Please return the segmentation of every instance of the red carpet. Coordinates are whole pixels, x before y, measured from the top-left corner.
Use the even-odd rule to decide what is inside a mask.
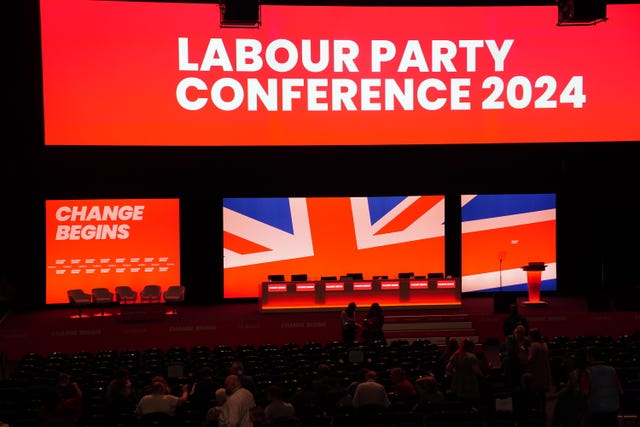
[[[78,311],[68,307],[44,308],[40,310],[8,312],[0,324],[0,350],[10,360],[16,360],[26,353],[33,352],[47,354],[53,351],[71,352],[85,350],[94,352],[105,349],[126,349],[137,348],[205,345],[212,346],[220,344],[235,346],[245,343],[257,344],[268,343],[279,345],[290,342],[303,343],[313,341],[324,343],[340,339],[339,311],[261,313],[257,302],[252,303],[243,302],[204,306],[181,306],[176,315],[165,315],[165,305],[127,306],[128,311],[120,313],[120,307],[110,307],[105,311],[115,315],[105,317],[93,316],[100,313],[99,309],[91,308],[84,310],[90,317],[72,318]],[[405,331],[402,327],[386,335],[389,339],[472,335],[482,342],[488,338],[502,338],[502,319],[507,315],[493,313],[493,299],[489,296],[464,298],[461,308],[447,309],[397,310],[385,312],[389,324],[407,321],[413,326]],[[539,327],[545,336],[611,335],[616,336],[635,333],[640,327],[640,312],[588,312],[585,298],[549,297],[544,299],[550,303],[544,307],[525,307],[519,299],[520,312],[528,318],[531,327]],[[467,329],[451,331],[451,319],[470,323]],[[366,307],[359,307],[357,314],[361,320],[365,315]],[[427,331],[418,331],[420,322]],[[442,330],[433,322],[443,322]]]

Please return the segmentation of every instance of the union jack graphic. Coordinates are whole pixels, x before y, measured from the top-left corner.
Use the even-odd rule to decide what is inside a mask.
[[[394,197],[235,198],[228,198],[223,201],[225,289],[225,297],[257,297],[258,286],[269,274],[282,272],[307,273],[310,279],[356,271],[361,272],[367,277],[386,274],[393,277],[400,271],[444,271],[444,196],[400,196]]]
[[[461,199],[462,233],[462,292],[506,290],[527,291],[526,275],[521,268],[529,262],[544,262],[547,266],[542,276],[542,290],[556,290],[556,199],[555,194],[496,194],[492,195],[463,195]]]

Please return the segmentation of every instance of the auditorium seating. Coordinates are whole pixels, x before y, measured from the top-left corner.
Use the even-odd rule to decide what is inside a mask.
[[[364,367],[376,370],[381,384],[390,389],[389,370],[396,366],[404,367],[411,382],[422,376],[433,374],[440,379],[439,358],[444,348],[426,340],[398,340],[387,344],[380,343],[362,348],[363,358],[355,364],[349,361],[348,350],[338,341],[290,343],[279,346],[267,343],[246,343],[233,347],[220,343],[210,343],[189,347],[174,346],[163,348],[160,341],[156,347],[119,349],[107,349],[97,352],[79,351],[69,354],[57,351],[42,355],[35,353],[24,354],[7,378],[0,383],[0,412],[11,427],[22,427],[34,425],[37,409],[47,389],[54,385],[59,371],[70,372],[85,394],[83,427],[97,427],[105,424],[105,389],[119,367],[127,369],[135,389],[142,390],[153,375],[163,375],[177,394],[181,384],[191,380],[203,365],[214,368],[215,379],[221,386],[233,360],[242,360],[247,373],[253,377],[256,384],[256,403],[266,405],[265,389],[271,384],[281,385],[289,402],[310,383],[320,362],[328,364],[336,377],[344,386],[353,379],[357,370]],[[301,409],[302,419],[318,425],[351,427],[369,425],[405,427],[440,426],[464,427],[479,426],[495,427],[510,425],[512,418],[509,413],[499,413],[486,420],[479,412],[463,410],[458,400],[446,394],[446,400],[440,404],[420,407],[413,409],[394,407],[383,413],[361,414],[345,409],[318,407],[319,402]],[[620,418],[622,425],[638,425],[640,389],[640,336],[582,336],[578,337],[552,337],[547,340],[554,358],[564,351],[581,353],[584,349],[583,345],[597,345],[606,350],[608,361],[617,369],[625,391]],[[191,419],[188,404],[175,415],[183,426],[200,425],[201,420]],[[496,375],[489,378],[494,387],[493,399],[505,394],[500,388],[500,376]],[[131,417],[120,427],[135,427],[135,419]],[[180,365],[180,371],[171,370]]]

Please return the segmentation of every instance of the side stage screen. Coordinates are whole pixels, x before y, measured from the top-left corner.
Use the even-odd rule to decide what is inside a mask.
[[[224,298],[258,297],[261,285],[271,275],[283,274],[288,281],[292,275],[305,274],[310,282],[332,276],[338,278],[360,272],[366,280],[379,275],[397,279],[399,273],[411,271],[418,275],[444,271],[444,196],[360,197],[228,198],[223,199]]]
[[[535,6],[383,6],[261,5],[261,28],[221,28],[219,2],[152,1],[40,0],[45,145],[208,146],[391,145],[608,142],[640,141],[640,85],[637,81],[640,59],[640,4],[608,4],[606,22],[585,26],[557,26],[558,10],[555,4]]]
[[[92,288],[105,287],[114,292],[116,286],[127,285],[139,293],[146,284],[157,284],[163,288],[180,283],[179,199],[102,199],[98,200],[46,200],[46,304],[68,303],[67,289],[81,289],[90,294]]]
[[[556,194],[484,194],[478,195],[468,194],[461,197],[462,215],[462,292],[522,291],[527,292],[527,274],[522,268],[530,262],[543,262],[547,267],[542,273],[541,291],[556,291]]]

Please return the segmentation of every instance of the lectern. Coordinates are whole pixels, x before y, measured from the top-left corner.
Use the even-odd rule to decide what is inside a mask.
[[[543,272],[547,266],[544,262],[530,262],[521,268],[527,273],[527,287],[529,300],[523,303],[526,305],[547,305],[548,303],[540,300],[541,277]]]

